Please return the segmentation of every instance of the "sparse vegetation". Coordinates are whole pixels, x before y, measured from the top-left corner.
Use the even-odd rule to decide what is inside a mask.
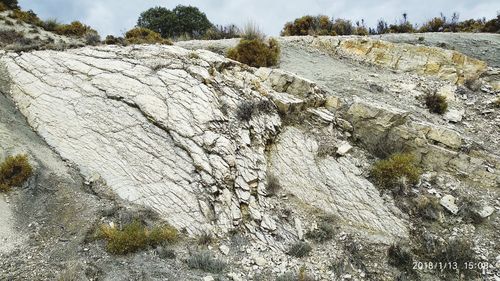
[[[107,35],[105,39],[104,40],[104,44],[109,45],[125,45],[125,39],[122,37],[116,37],[112,35]]]
[[[425,195],[420,195],[414,199],[414,202],[416,210],[417,215],[430,220],[437,220],[439,219],[442,208],[437,198],[431,196]]]
[[[288,255],[300,258],[307,256],[312,251],[312,247],[307,243],[305,242],[299,241],[297,242],[292,244],[288,250],[287,253]]]
[[[266,191],[267,195],[271,196],[275,195],[281,190],[281,186],[277,177],[272,174],[268,174],[267,178],[267,182]]]
[[[483,222],[484,218],[481,217],[480,213],[481,209],[481,205],[477,203],[478,202],[468,197],[464,197],[458,202],[460,202],[459,207],[459,213],[462,217],[464,221],[468,223],[479,224]]]
[[[472,91],[477,91],[480,89],[481,85],[481,84],[480,80],[476,77],[471,77],[464,80],[464,86],[468,89]]]
[[[172,42],[170,40],[164,39],[157,33],[151,30],[144,28],[138,27],[128,31],[125,35],[125,39],[127,43],[132,44],[159,44],[172,45]]]
[[[10,16],[11,18],[30,24],[40,26],[42,25],[42,22],[35,13],[31,10],[27,11],[23,11],[18,9],[14,9],[11,13]]]
[[[148,246],[155,246],[164,243],[171,243],[176,241],[178,237],[178,233],[177,230],[169,225],[165,225],[159,226],[149,229],[136,219],[134,221],[124,226],[120,229],[106,225],[102,225],[99,230],[98,238],[101,238],[107,241],[107,250],[111,253],[121,255],[138,251],[144,249]]]
[[[379,19],[375,28],[365,26],[364,20],[356,21],[355,27],[350,20],[344,19],[331,19],[327,16],[322,15],[314,16],[307,15],[296,19],[292,22],[287,22],[284,27],[281,33],[282,36],[297,36],[312,35],[316,36],[331,35],[361,35],[374,34],[397,33],[430,32],[481,32],[498,33],[500,30],[500,14],[495,18],[488,21],[484,18],[475,20],[471,19],[459,22],[459,15],[455,11],[449,19],[441,13],[440,17],[435,17],[424,23],[419,28],[408,20],[408,13],[403,13],[401,19],[393,24],[388,24],[384,19]]]
[[[207,246],[213,243],[214,242],[214,238],[213,237],[210,233],[206,232],[204,232],[199,236],[198,241],[197,240],[198,245],[202,245]]]
[[[439,248],[436,253],[432,260],[437,260],[446,263],[451,264],[455,263],[460,266],[458,268],[464,276],[470,278],[478,273],[473,269],[464,269],[464,265],[468,263],[473,263],[478,261],[472,248],[472,244],[470,242],[463,239],[458,239],[458,238],[450,241],[445,245]],[[456,274],[456,270],[449,267],[444,269],[444,272],[450,275]]]
[[[330,240],[334,238],[335,231],[333,226],[330,223],[323,221],[318,224],[318,228],[315,229],[306,233],[306,238],[310,239],[316,242],[320,242],[321,243]]]
[[[1,0],[0,4],[4,7],[6,8],[4,9],[9,9],[13,10],[15,9],[19,9],[18,0]]]
[[[296,19],[292,22],[286,23],[281,33],[282,36],[309,35],[349,35],[353,34],[360,35],[368,35],[369,31],[366,27],[363,19],[357,22],[355,27],[350,20],[342,19],[331,19],[327,16],[323,15],[313,16],[308,15]]]
[[[397,153],[387,159],[376,162],[373,166],[371,172],[371,176],[373,177],[374,181],[379,187],[384,188],[392,189],[397,187],[401,188],[401,186],[412,185],[417,183],[422,172],[420,168],[416,164],[415,156],[408,153]]]
[[[99,35],[100,34],[94,33],[89,33],[85,35],[85,42],[87,45],[91,45],[93,46],[97,45],[101,43],[101,39]]]
[[[431,94],[427,94],[424,98],[425,98],[425,104],[427,108],[428,108],[430,112],[438,114],[443,114],[447,111],[448,105],[447,100],[446,102],[446,97],[443,96],[435,93]]]
[[[236,25],[232,24],[227,26],[217,25],[212,27],[208,29],[205,33],[203,37],[203,39],[208,40],[219,40],[224,39],[237,38],[241,37],[241,31]]]
[[[9,191],[13,187],[21,186],[32,174],[32,168],[30,164],[26,155],[18,155],[16,156],[10,156],[5,159],[0,165],[0,191],[4,192]]]
[[[394,244],[389,247],[387,252],[388,260],[389,265],[393,266],[399,269],[407,275],[414,275],[417,273],[413,269],[413,258],[411,252],[403,247],[399,244]]]
[[[156,248],[156,252],[160,258],[167,259],[175,259],[177,255],[176,254],[174,250],[167,247],[159,246]]]
[[[255,111],[255,103],[246,101],[240,103],[237,108],[237,118],[241,121],[247,122],[250,121]]]
[[[194,269],[198,269],[209,272],[214,273],[220,273],[224,271],[227,265],[226,263],[222,261],[212,257],[210,253],[206,251],[198,253],[196,253],[190,256],[186,261],[189,268]]]
[[[253,67],[267,67],[276,65],[278,63],[280,52],[280,48],[277,40],[273,39],[269,39],[267,43],[263,40],[259,39],[241,39],[237,46],[228,50],[227,55],[228,58],[235,60]],[[244,37],[250,35],[244,35]]]
[[[63,24],[56,26],[55,31],[56,34],[73,37],[77,37],[81,38],[88,34],[93,33],[98,33],[89,26],[85,25],[78,21],[74,21],[69,24]]]
[[[307,274],[305,266],[300,267],[300,268],[298,273],[292,272],[287,272],[282,275],[278,276],[275,281],[312,281],[316,280],[315,278]]]

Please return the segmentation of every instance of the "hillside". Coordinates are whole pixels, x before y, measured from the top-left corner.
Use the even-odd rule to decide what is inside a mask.
[[[500,112],[496,103],[500,89],[497,64],[499,37],[493,35],[486,41],[462,35],[465,40],[477,40],[479,53],[465,50],[458,36],[440,33],[439,37],[450,49],[436,47],[433,35],[424,34],[427,47],[404,35],[383,35],[384,41],[366,37],[280,37],[281,59],[277,68],[253,68],[218,55],[236,44],[237,40],[179,42],[175,46],[145,45],[85,47],[63,51],[49,50],[22,52],[0,51],[0,159],[18,153],[27,153],[36,173],[23,187],[0,197],[0,258],[0,274],[8,280],[50,280],[60,278],[83,280],[298,280],[300,274],[319,280],[431,280],[455,278],[457,273],[410,269],[412,264],[394,264],[388,252],[394,244],[413,253],[416,261],[438,261],[456,245],[461,245],[464,259],[471,258],[493,265],[484,271],[485,281],[498,277],[500,222],[498,217],[500,177]],[[150,247],[143,251],[122,256],[110,254],[95,232],[100,225],[126,225],[138,218],[148,226],[165,221],[180,231],[179,243]],[[383,188],[374,179],[372,167],[379,160],[399,152],[411,152],[422,173],[414,184],[404,176],[392,188]],[[447,97],[448,111],[442,115],[431,113],[424,104],[425,96],[435,92]],[[192,257],[204,253],[227,264],[225,268],[193,266]],[[463,270],[468,281],[482,278],[479,270]],[[466,240],[473,244],[465,246],[455,241]]]

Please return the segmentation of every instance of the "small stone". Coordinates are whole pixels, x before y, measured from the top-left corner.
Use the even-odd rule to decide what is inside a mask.
[[[224,245],[221,245],[219,248],[219,249],[224,255],[228,255],[230,250],[228,246]]]
[[[214,281],[215,279],[211,276],[205,276],[203,279],[203,281]]]
[[[353,148],[348,142],[344,142],[338,147],[337,152],[338,155],[345,155]]]
[[[254,261],[256,265],[262,267],[266,265],[267,263],[266,259],[262,257],[258,256],[256,256],[255,258],[254,256]]]
[[[486,206],[482,208],[482,209],[479,213],[479,214],[482,218],[486,218],[490,216],[494,212],[494,208],[490,206]]]
[[[443,117],[446,120],[450,122],[456,123],[462,121],[463,117],[465,113],[465,110],[459,110],[451,109],[445,113]]]
[[[440,199],[440,203],[442,206],[453,214],[457,214],[459,209],[457,205],[455,203],[455,197],[454,197],[451,195],[445,195]]]
[[[299,218],[295,218],[294,221],[296,231],[299,239],[302,240],[303,238],[304,233],[301,221]]]
[[[274,220],[268,215],[264,215],[261,222],[261,227],[268,230],[272,231],[276,230],[276,224]]]

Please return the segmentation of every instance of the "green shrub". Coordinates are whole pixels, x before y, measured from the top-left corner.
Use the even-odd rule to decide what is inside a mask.
[[[104,44],[109,45],[125,45],[125,41],[124,38],[120,37],[116,37],[112,35],[107,35],[104,41]]]
[[[47,31],[54,32],[56,32],[57,29],[61,27],[62,24],[60,23],[55,19],[49,19],[42,22],[41,27]]]
[[[444,19],[440,17],[435,17],[422,25],[422,26],[419,30],[419,32],[437,32],[444,31],[445,25],[446,23]]]
[[[259,39],[254,39],[250,40],[246,39],[242,39],[237,46],[228,50],[227,57],[234,60],[241,62],[253,67],[267,67],[276,65],[278,63],[280,52],[280,48],[277,40],[273,39],[268,40],[267,45],[263,40]]]
[[[8,10],[8,7],[2,2],[0,2],[0,12],[2,12]]]
[[[4,162],[0,164],[0,191],[9,191],[13,187],[17,186],[21,186],[32,174],[32,168],[30,164],[26,155],[19,155],[15,156],[10,156],[6,158]]]
[[[422,173],[421,169],[416,166],[416,159],[412,154],[404,153],[397,153],[387,159],[376,162],[373,166],[371,171],[371,175],[377,185],[383,188],[390,188],[398,187],[402,184],[415,184],[418,182],[419,178]]]
[[[21,21],[29,24],[41,26],[42,22],[34,12],[30,10],[28,11],[24,11],[16,9],[15,8],[10,15],[10,17]]]
[[[99,35],[100,34],[94,33],[89,33],[84,36],[86,46],[87,45],[95,46],[101,43],[101,39]]]
[[[172,45],[172,42],[170,40],[164,39],[160,36],[160,34],[148,29],[144,28],[137,27],[128,31],[125,35],[125,39],[127,43],[132,44],[157,44]]]
[[[191,256],[187,259],[187,264],[189,268],[194,269],[198,269],[209,272],[214,273],[220,273],[224,271],[226,267],[226,263],[220,260],[213,258],[209,252],[203,251],[205,252],[196,253]]]
[[[318,228],[313,230],[306,233],[306,238],[310,239],[316,242],[324,242],[333,239],[335,231],[333,226],[329,223],[324,221],[319,223]]]
[[[288,255],[300,258],[307,256],[312,250],[312,248],[308,243],[300,241],[291,245],[287,252]]]
[[[147,229],[142,223],[135,219],[132,223],[126,225],[121,229],[120,229],[106,225],[102,225],[99,230],[99,237],[107,241],[107,250],[111,253],[121,255],[129,253],[136,252],[149,246],[155,246],[164,243],[171,243],[177,240],[178,235],[177,230],[170,226],[166,225],[155,227],[151,230]]]
[[[89,26],[85,25],[78,21],[75,21],[69,24],[63,24],[56,27],[55,32],[56,33],[60,35],[70,36],[75,37],[83,37],[87,34],[92,33],[98,33]]]
[[[7,9],[16,10],[14,9],[19,9],[18,0],[1,0],[0,4],[1,4]]]
[[[448,105],[448,104],[445,97],[441,95],[435,93],[433,94],[427,94],[425,97],[425,104],[427,108],[428,108],[430,112],[439,114],[443,114],[447,111]]]

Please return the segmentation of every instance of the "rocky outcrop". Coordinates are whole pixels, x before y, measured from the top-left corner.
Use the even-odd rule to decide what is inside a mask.
[[[487,65],[482,61],[467,56],[459,52],[432,47],[414,45],[399,43],[400,44],[367,38],[357,37],[336,37],[322,36],[320,37],[282,37],[281,40],[287,43],[309,44],[308,45],[331,54],[339,55],[381,66],[401,71],[436,76],[442,79],[458,84],[463,84],[465,80],[472,79],[476,79],[487,70]]]
[[[175,46],[134,46],[124,47],[109,46],[72,50],[65,52],[46,51],[5,55],[0,59],[11,79],[10,89],[3,89],[15,102],[36,132],[65,159],[75,164],[88,181],[102,177],[111,189],[122,198],[153,209],[175,226],[192,234],[198,234],[209,229],[218,232],[226,232],[242,224],[264,242],[271,242],[273,235],[289,228],[275,213],[275,200],[268,197],[266,186],[269,168],[283,181],[284,189],[304,202],[324,212],[338,215],[352,228],[384,237],[406,237],[407,232],[403,221],[391,212],[378,195],[377,191],[348,160],[327,159],[315,161],[313,155],[317,148],[314,139],[301,130],[283,125],[282,118],[309,110],[329,122],[334,121],[327,110],[316,108],[326,103],[325,92],[313,82],[280,70],[250,68],[204,50],[191,51]],[[282,234],[286,237],[297,237],[298,233]]]
[[[394,152],[408,150],[416,154],[425,168],[431,171],[449,171],[457,175],[465,176],[470,180],[478,185],[488,187],[496,187],[500,185],[500,158],[496,155],[475,149],[470,149],[471,141],[452,129],[422,121],[409,118],[409,112],[385,105],[378,105],[374,103],[368,104],[358,100],[350,106],[346,113],[346,117],[352,127],[353,136],[363,144],[365,148],[380,156],[388,155]]]

